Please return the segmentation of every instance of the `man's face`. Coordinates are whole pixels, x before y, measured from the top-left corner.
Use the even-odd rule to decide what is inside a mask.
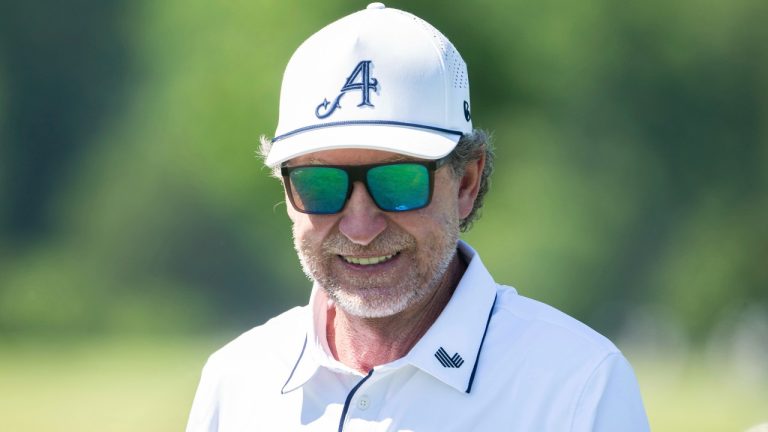
[[[459,198],[460,180],[455,178],[448,165],[436,170],[433,198],[430,205],[422,209],[404,212],[386,212],[378,209],[362,184],[354,183],[351,197],[342,212],[334,215],[311,215],[298,212],[289,204],[288,212],[292,221],[295,246],[305,273],[323,287],[339,308],[352,315],[369,318],[392,316],[417,305],[433,294],[445,275],[448,266],[456,252],[461,212]],[[319,164],[324,165],[362,165],[393,161],[407,158],[393,153],[372,150],[344,149],[317,152],[293,159],[289,165]]]

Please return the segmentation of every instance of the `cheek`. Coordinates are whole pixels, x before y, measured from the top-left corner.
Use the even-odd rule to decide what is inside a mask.
[[[293,208],[288,208],[288,215],[292,222],[292,230],[295,240],[305,243],[313,244],[321,242],[327,236],[334,225],[334,216],[329,216],[309,215],[295,211]]]
[[[455,214],[459,211],[458,194],[459,185],[457,180],[452,175],[442,171],[435,179],[435,185],[432,199],[434,210],[446,214]]]
[[[457,201],[454,195],[446,193],[439,196],[435,193],[432,203],[426,208],[412,212],[402,214],[396,222],[398,226],[411,235],[421,244],[434,244],[435,240],[444,236],[451,230],[455,229],[458,233],[458,214]]]

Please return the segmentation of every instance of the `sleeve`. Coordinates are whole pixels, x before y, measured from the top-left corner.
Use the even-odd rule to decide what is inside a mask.
[[[635,375],[627,360],[619,353],[614,353],[609,355],[600,363],[587,381],[576,407],[571,430],[575,432],[611,432],[615,431],[632,432],[648,432],[650,429]]]
[[[203,369],[200,380],[191,409],[186,429],[186,432],[218,432],[219,394],[219,378],[216,372],[216,368],[210,358]]]

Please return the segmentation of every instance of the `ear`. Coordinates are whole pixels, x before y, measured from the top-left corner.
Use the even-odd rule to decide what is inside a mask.
[[[469,163],[465,169],[464,174],[460,180],[458,192],[458,207],[460,219],[464,219],[470,214],[472,210],[479,191],[482,175],[485,163],[485,153],[481,157],[476,160]]]

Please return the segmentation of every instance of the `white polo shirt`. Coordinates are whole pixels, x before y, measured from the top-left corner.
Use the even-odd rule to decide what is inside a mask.
[[[496,284],[473,249],[461,241],[459,248],[470,264],[448,304],[434,324],[404,358],[376,367],[365,376],[336,361],[329,353],[325,332],[327,296],[315,285],[308,306],[294,308],[249,331],[213,354],[205,365],[186,432],[279,431],[579,431],[633,432],[649,430],[636,379],[628,362],[609,340],[558,310],[520,295],[512,288]]]

